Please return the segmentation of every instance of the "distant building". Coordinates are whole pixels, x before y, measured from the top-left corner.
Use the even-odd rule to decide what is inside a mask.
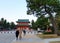
[[[29,29],[30,25],[29,26],[30,22],[29,19],[17,19],[19,20],[15,22],[17,22],[17,28],[22,29]]]

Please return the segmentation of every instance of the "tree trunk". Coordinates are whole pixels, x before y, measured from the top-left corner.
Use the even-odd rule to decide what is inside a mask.
[[[57,34],[58,30],[57,25],[55,19],[56,18],[50,17],[50,20],[54,29],[54,33]]]
[[[52,10],[49,10],[50,8],[47,9],[46,4],[45,6],[45,11],[49,14],[50,18],[49,18],[51,22],[54,29],[54,33],[57,34],[58,30],[57,25],[55,19],[51,13],[50,11]]]

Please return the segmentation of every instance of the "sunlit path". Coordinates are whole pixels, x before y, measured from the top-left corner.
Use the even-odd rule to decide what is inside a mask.
[[[39,42],[44,43],[43,41],[44,40],[40,38],[33,34],[27,34],[26,36],[22,36],[24,37],[20,40],[15,40],[11,43],[41,43]]]
[[[55,38],[47,39],[43,39],[36,36],[37,33],[36,32],[34,33],[35,32],[31,33],[26,32],[28,33],[24,36],[25,35],[23,35],[21,40],[16,40],[15,35],[15,31],[8,31],[4,32],[3,30],[2,34],[0,31],[0,43],[49,43],[51,41],[60,41],[60,38]]]
[[[30,34],[26,34],[25,36],[21,36],[24,37],[20,40],[16,40],[16,39],[11,42],[13,43],[49,43],[51,41],[60,41],[60,38],[55,38],[47,39],[43,39],[36,36],[36,34],[28,33]]]

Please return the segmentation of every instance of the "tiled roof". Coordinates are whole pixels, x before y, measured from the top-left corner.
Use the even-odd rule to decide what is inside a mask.
[[[17,19],[19,20],[15,22],[30,22],[29,19]]]

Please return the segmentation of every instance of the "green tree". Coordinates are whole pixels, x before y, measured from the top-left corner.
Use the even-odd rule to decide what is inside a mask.
[[[32,20],[31,27],[31,28],[36,30],[36,26],[34,20]]]
[[[6,27],[7,24],[7,20],[4,20],[3,26],[6,30],[7,26]]]
[[[50,22],[48,22],[48,18],[46,18],[46,17],[42,15],[43,16],[39,17],[38,18],[35,23],[36,23],[37,27],[42,28],[40,29],[46,30],[48,24],[49,26]]]
[[[54,14],[56,11],[57,15],[58,15],[60,11],[60,1],[58,0],[26,0],[28,9],[27,14],[32,14],[38,17],[40,17],[40,15],[44,15],[48,14],[49,16],[49,18],[54,28],[54,33],[57,33],[57,28],[55,20],[53,16],[53,12]]]
[[[4,20],[5,22],[4,18],[1,18],[0,24],[1,28],[2,31],[4,28]]]
[[[0,23],[0,29],[3,30],[10,30],[15,28],[15,26],[14,22],[9,23],[8,21],[7,23],[7,20],[3,18],[1,18]]]
[[[56,18],[56,22],[58,25],[59,31],[60,29],[60,15],[57,15]]]
[[[4,18],[1,18],[1,22],[4,22]]]
[[[6,26],[8,30],[12,29],[10,28],[10,24],[11,23],[7,22]]]
[[[0,23],[1,21],[1,27],[3,28],[4,21],[4,17],[3,19],[2,17]]]
[[[13,29],[15,28],[15,26],[14,22],[11,22],[10,24],[10,28]]]

